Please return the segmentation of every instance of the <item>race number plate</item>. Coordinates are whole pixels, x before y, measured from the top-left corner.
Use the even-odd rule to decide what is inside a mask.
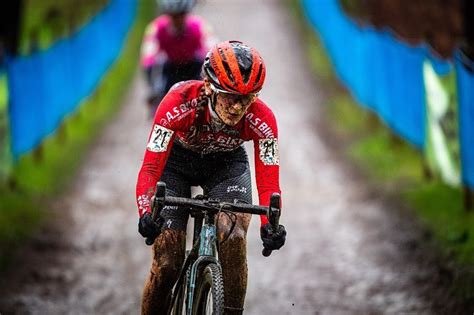
[[[264,165],[279,165],[279,155],[278,140],[274,138],[270,139],[260,139],[259,142],[259,156]]]
[[[167,149],[168,145],[173,133],[173,131],[166,128],[162,126],[155,124],[153,128],[153,131],[146,149],[152,152],[165,152]]]

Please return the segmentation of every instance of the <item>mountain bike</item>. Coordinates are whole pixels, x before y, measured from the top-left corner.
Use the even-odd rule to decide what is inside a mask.
[[[203,314],[224,314],[224,288],[221,265],[218,258],[218,246],[216,230],[216,216],[220,213],[226,212],[239,213],[245,213],[257,215],[267,215],[270,223],[275,229],[279,226],[280,208],[280,195],[276,193],[272,194],[269,207],[258,206],[235,201],[231,203],[209,198],[205,194],[190,198],[166,196],[166,184],[158,181],[152,207],[153,209],[152,217],[156,221],[162,208],[166,206],[182,206],[189,210],[190,215],[194,218],[193,245],[191,250],[188,250],[177,280],[172,291],[170,307],[167,314],[179,315],[184,314],[190,315]],[[269,256],[273,251],[265,248],[261,251],[264,256]],[[152,245],[155,239],[147,238],[146,245]]]

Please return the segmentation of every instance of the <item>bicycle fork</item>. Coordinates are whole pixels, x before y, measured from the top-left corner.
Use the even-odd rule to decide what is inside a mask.
[[[220,266],[220,264],[217,259],[217,246],[216,248],[217,239],[216,226],[214,225],[213,218],[206,217],[205,222],[202,226],[200,234],[199,256],[196,260],[192,265],[191,270],[189,277],[188,288],[188,294],[186,310],[186,314],[192,314],[193,303],[194,293],[196,286],[196,280],[199,269],[202,265],[201,271],[208,263],[214,263]]]

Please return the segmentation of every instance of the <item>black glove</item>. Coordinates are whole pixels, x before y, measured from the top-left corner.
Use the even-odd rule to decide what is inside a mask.
[[[138,225],[138,230],[141,235],[145,238],[149,238],[156,239],[156,237],[158,237],[161,232],[161,228],[163,223],[163,218],[161,217],[158,218],[157,222],[153,221],[152,217],[150,213],[145,213],[140,217]]]
[[[284,244],[286,239],[286,231],[284,225],[278,225],[278,229],[274,230],[271,224],[267,223],[260,228],[261,240],[262,238],[264,248],[272,250],[277,250],[281,248]]]

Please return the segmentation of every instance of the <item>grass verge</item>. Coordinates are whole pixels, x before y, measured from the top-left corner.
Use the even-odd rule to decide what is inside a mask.
[[[128,37],[121,54],[118,59],[101,81],[94,94],[84,101],[76,112],[65,120],[56,133],[45,140],[41,147],[29,154],[22,156],[16,164],[9,185],[0,188],[0,269],[4,268],[20,243],[29,237],[45,222],[45,218],[48,211],[48,201],[63,190],[74,176],[88,148],[104,125],[120,108],[121,100],[135,71],[138,60],[140,44],[145,27],[154,12],[154,0],[139,1],[137,17]]]
[[[306,45],[307,53],[315,73],[325,87],[327,103],[324,107],[325,115],[332,132],[343,144],[344,155],[375,185],[408,206],[421,223],[433,236],[433,240],[444,255],[451,258],[454,262],[453,288],[458,296],[472,305],[474,301],[474,212],[464,211],[462,189],[449,187],[438,179],[427,175],[423,153],[393,135],[390,131],[375,115],[356,103],[349,93],[337,80],[326,52],[313,29],[306,22],[301,6],[294,1],[287,0],[288,6],[300,23],[300,29]]]

